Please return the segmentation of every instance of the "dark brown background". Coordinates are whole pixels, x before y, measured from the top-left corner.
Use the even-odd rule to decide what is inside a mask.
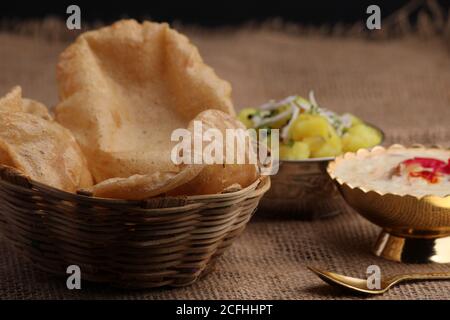
[[[82,10],[83,21],[91,23],[98,20],[106,22],[111,22],[124,17],[131,17],[139,19],[150,18],[155,21],[173,22],[177,21],[209,27],[240,24],[249,21],[262,21],[275,17],[280,17],[286,21],[299,22],[303,24],[314,25],[334,24],[338,22],[343,23],[353,23],[366,18],[366,8],[372,4],[378,4],[382,9],[382,16],[386,17],[409,2],[411,0],[348,0],[339,2],[331,0],[299,1],[285,0],[270,1],[234,0],[221,1],[195,0],[190,1],[170,0],[154,0],[150,1],[128,0],[126,4],[122,1],[100,0],[93,1],[87,0],[75,1],[69,0],[51,1],[39,0],[41,1],[27,2],[25,6],[23,1],[3,1],[0,5],[0,16],[4,18],[28,19],[33,18],[44,18],[50,15],[66,19],[66,8],[73,3],[80,6]],[[443,5],[446,0],[436,0]],[[412,21],[417,18],[413,13],[411,17]]]

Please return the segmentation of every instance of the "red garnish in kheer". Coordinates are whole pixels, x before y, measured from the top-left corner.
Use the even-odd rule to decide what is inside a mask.
[[[415,157],[403,161],[395,168],[394,173],[396,175],[406,175],[410,178],[421,178],[432,184],[438,183],[442,177],[446,175],[450,175],[450,158],[447,162],[433,158]]]

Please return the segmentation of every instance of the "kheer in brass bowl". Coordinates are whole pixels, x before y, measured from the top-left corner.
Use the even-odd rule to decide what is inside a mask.
[[[383,229],[375,246],[374,253],[379,256],[399,262],[422,263],[427,262],[450,263],[450,150],[437,147],[427,148],[420,146],[406,148],[400,145],[394,145],[389,148],[376,147],[370,151],[366,150],[361,150],[356,153],[348,153],[337,158],[329,164],[327,171],[337,186],[347,203],[364,217]]]

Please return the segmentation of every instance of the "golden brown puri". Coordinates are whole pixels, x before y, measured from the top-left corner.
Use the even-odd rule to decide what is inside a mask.
[[[212,194],[221,192],[231,186],[246,187],[255,181],[257,177],[257,169],[256,165],[245,164],[243,165],[232,164],[228,165],[216,164],[209,165],[199,164],[182,164],[177,172],[162,172],[150,173],[146,175],[135,175],[124,178],[113,178],[105,180],[89,189],[88,191],[92,192],[94,196],[108,198],[115,198],[137,200],[164,194],[172,196],[185,195]],[[233,117],[223,112],[211,109],[202,112],[191,121],[187,129],[191,134],[192,138],[190,142],[191,147],[193,147],[195,134],[194,125],[195,121],[202,122],[202,131],[198,132],[200,140],[208,129],[217,129],[225,138],[226,134],[226,129],[242,129],[245,137],[250,139],[242,124]],[[254,150],[247,147],[245,157],[248,162],[250,152]],[[202,140],[203,150],[207,148],[211,142]],[[226,145],[219,143],[224,155],[226,151]]]
[[[186,37],[171,29],[167,25],[147,22],[140,24],[133,20],[124,20],[107,27],[83,34],[61,54],[57,72],[59,91],[61,101],[55,111],[57,121],[72,131],[86,155],[92,172],[97,183],[110,178],[123,178],[151,173],[179,172],[180,168],[170,161],[170,152],[174,144],[169,140],[174,129],[187,127],[188,123],[200,112],[212,108],[235,114],[230,97],[231,91],[230,85],[218,77],[211,68],[204,64],[197,50]]]
[[[50,113],[47,107],[43,104],[39,102],[29,99],[22,97],[22,90],[20,86],[16,86],[3,97],[0,98],[0,110],[14,112],[24,112],[32,114],[48,120],[52,120],[53,118]]]
[[[79,188],[92,186],[92,177],[87,167],[87,163],[75,139],[70,132],[59,124],[53,121],[45,106],[40,103],[26,99],[22,99],[20,87],[16,87],[0,100],[0,163],[17,169],[32,179],[37,181],[65,191],[74,192]]]
[[[229,164],[217,164],[205,165],[201,172],[193,179],[184,184],[179,187],[169,191],[168,195],[188,195],[211,194],[219,193],[232,186],[237,186],[244,188],[253,183],[258,178],[258,169],[256,164],[249,164],[250,158],[250,154],[255,152],[249,143],[250,137],[242,123],[231,116],[217,110],[208,110],[199,114],[190,124],[188,128],[191,132],[194,132],[194,121],[201,121],[203,130],[202,135],[209,129],[214,128],[219,130],[224,139],[221,144],[224,157],[230,151],[231,144],[235,144],[235,140],[226,140],[226,129],[241,129],[242,135],[239,139],[247,144],[244,153],[244,159],[246,164],[235,164],[236,162]],[[233,152],[235,161],[237,159],[237,147],[235,147]],[[204,142],[203,149],[204,151],[210,142]]]
[[[209,66],[205,65],[197,50],[186,37],[171,29],[168,25],[146,22],[140,24],[133,20],[124,20],[104,28],[83,34],[61,54],[57,74],[61,101],[55,111],[57,121],[72,131],[86,156],[92,173],[97,184],[89,190],[99,197],[130,199],[142,199],[167,193],[193,179],[203,170],[203,166],[187,164],[175,165],[171,159],[171,152],[176,143],[170,140],[174,129],[184,128],[203,111],[212,116],[210,126],[225,129],[224,122],[236,126],[235,113],[231,99],[231,88],[228,82],[220,79]],[[221,192],[224,186],[233,181],[233,176],[224,181],[223,174],[238,173],[235,167],[234,172],[210,169],[201,175],[212,181],[210,193]],[[246,185],[250,176],[255,179],[255,167],[240,167],[244,171],[234,175],[240,185]],[[211,174],[220,177],[219,182]],[[199,187],[199,192],[207,187]]]
[[[157,172],[144,175],[135,175],[125,178],[111,178],[103,181],[85,190],[91,192],[95,197],[134,200],[140,200],[164,194],[182,184],[186,181],[192,180],[201,170],[203,168],[190,166],[177,172]]]

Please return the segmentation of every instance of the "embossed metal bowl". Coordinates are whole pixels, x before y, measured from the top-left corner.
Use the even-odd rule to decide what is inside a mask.
[[[339,213],[341,210],[340,206],[343,202],[341,197],[334,184],[326,172],[327,164],[335,158],[329,158],[312,159],[297,161],[281,161],[278,173],[271,177],[272,185],[271,189],[267,192],[260,205],[262,211],[265,215],[289,217],[308,220],[333,216]]]
[[[272,186],[260,203],[261,213],[267,216],[280,216],[299,219],[312,220],[334,216],[343,211],[345,204],[334,183],[327,173],[327,167],[330,161],[334,160],[334,157],[326,157],[292,161],[281,160],[278,174],[271,176]],[[374,125],[367,123],[381,133],[381,144],[384,140],[385,136],[383,131]]]
[[[371,151],[361,150],[356,153],[349,153],[339,157],[329,164],[327,171],[337,186],[347,203],[365,218],[383,229],[374,248],[374,253],[378,256],[399,262],[420,263],[429,262],[450,263],[450,189],[449,195],[442,197],[430,195],[419,197],[411,195],[401,195],[390,193],[382,193],[359,186],[354,186],[339,178],[334,174],[337,164],[351,157],[365,157],[371,152],[379,152],[385,148],[377,147]],[[399,145],[395,145],[390,148],[405,148]],[[417,148],[425,148],[422,146],[413,146]]]

